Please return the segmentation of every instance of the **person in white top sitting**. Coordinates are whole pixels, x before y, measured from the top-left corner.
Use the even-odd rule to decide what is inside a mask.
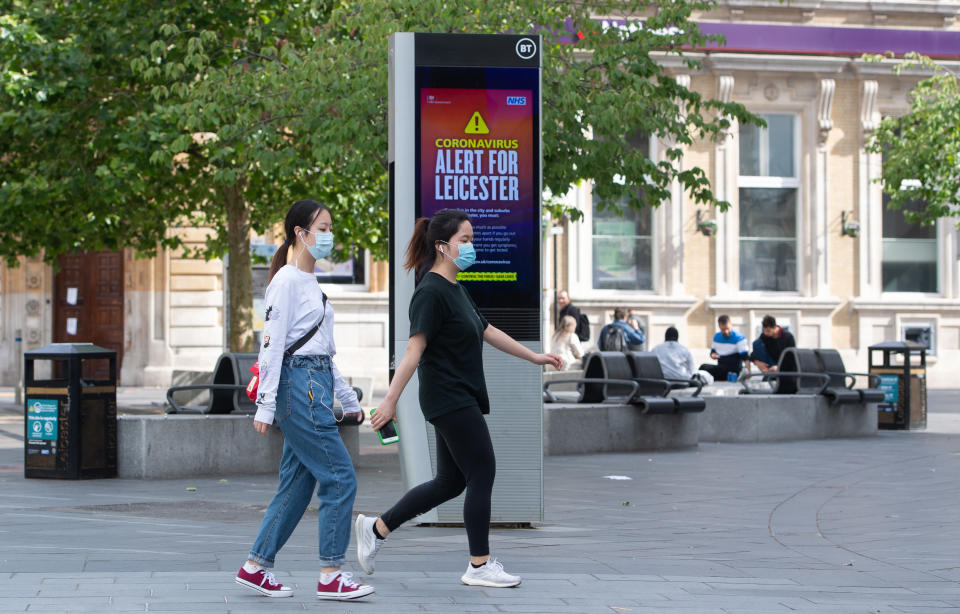
[[[582,346],[579,338],[576,333],[577,322],[575,318],[569,315],[561,317],[560,327],[553,336],[551,346],[551,353],[559,355],[563,361],[563,365],[562,370],[568,370],[580,367],[583,354]],[[553,370],[548,364],[547,370]]]
[[[713,378],[708,372],[698,371],[692,355],[688,349],[678,342],[679,335],[677,329],[671,326],[665,331],[665,341],[651,350],[658,357],[665,378],[670,379],[688,380],[695,377],[701,378],[705,384],[713,383]]]

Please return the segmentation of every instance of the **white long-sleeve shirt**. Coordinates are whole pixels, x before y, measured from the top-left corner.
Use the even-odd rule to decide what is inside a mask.
[[[653,348],[652,352],[656,354],[661,364],[662,370],[665,378],[672,379],[689,379],[697,372],[697,368],[693,358],[689,350],[676,341],[667,341]]]
[[[276,395],[285,349],[295,343],[318,323],[324,305],[322,291],[315,276],[288,264],[281,268],[270,282],[265,293],[266,312],[263,340],[259,353],[260,380],[258,386],[256,421],[272,424],[276,408]],[[333,306],[328,299],[326,306],[326,314],[319,330],[294,354],[299,355],[330,355],[334,386],[334,393],[346,413],[361,412],[355,391],[345,381],[332,360],[336,350],[333,334],[334,318]]]

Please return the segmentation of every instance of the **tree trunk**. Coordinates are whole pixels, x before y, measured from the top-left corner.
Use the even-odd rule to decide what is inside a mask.
[[[229,256],[227,273],[229,288],[229,349],[234,352],[253,352],[253,304],[252,265],[250,249],[250,217],[245,202],[243,190],[243,180],[236,184],[221,190],[224,200],[226,211]]]

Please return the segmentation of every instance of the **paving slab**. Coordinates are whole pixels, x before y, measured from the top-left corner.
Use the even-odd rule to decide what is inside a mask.
[[[844,614],[960,611],[960,488],[960,392],[930,391],[928,430],[913,432],[881,432],[874,438],[751,444],[703,444],[690,451],[547,457],[544,461],[545,519],[530,529],[493,529],[491,536],[492,553],[525,579],[520,588],[499,590],[464,586],[458,581],[468,559],[463,528],[406,526],[392,535],[378,557],[375,576],[356,575],[378,591],[362,603],[317,602],[314,595],[317,572],[317,515],[314,503],[277,559],[277,576],[296,590],[295,598],[269,600],[247,592],[231,580],[246,554],[277,482],[274,475],[261,475],[153,480],[24,480],[20,411],[6,403],[0,389],[0,612],[321,612],[549,612],[765,614],[781,612]],[[398,464],[386,454],[373,466],[361,467],[355,511],[374,515],[392,504],[404,491]],[[136,401],[149,408],[149,393],[137,391]],[[352,544],[346,566],[356,569]],[[608,480],[606,475],[626,475],[631,480]]]

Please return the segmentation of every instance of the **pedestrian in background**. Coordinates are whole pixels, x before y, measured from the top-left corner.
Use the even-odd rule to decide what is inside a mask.
[[[431,218],[418,218],[406,255],[405,269],[415,269],[418,283],[409,307],[410,341],[385,397],[370,422],[377,431],[395,417],[397,401],[416,369],[420,378],[419,401],[425,419],[433,425],[436,433],[437,472],[435,478],[408,491],[394,506],[377,519],[360,514],[355,522],[359,564],[368,575],[374,573],[374,558],[388,535],[406,522],[465,492],[463,516],[471,558],[461,579],[464,584],[488,587],[511,587],[520,584],[522,578],[507,573],[489,551],[489,527],[495,470],[494,451],[484,416],[490,411],[484,376],[482,350],[484,341],[504,352],[539,365],[563,366],[558,355],[535,353],[487,322],[466,290],[457,280],[457,274],[474,263],[473,228],[468,216],[460,210],[440,210]]]
[[[289,209],[284,222],[285,240],[274,256],[265,297],[266,309],[264,335],[259,355],[260,378],[254,427],[265,436],[275,419],[284,436],[277,493],[270,502],[248,558],[234,581],[269,597],[290,597],[293,590],[279,583],[271,572],[277,552],[282,548],[301,519],[316,486],[319,505],[319,555],[321,570],[316,596],[321,599],[346,600],[359,598],[374,592],[374,587],[353,582],[350,574],[341,571],[350,537],[350,523],[357,484],[352,461],[341,439],[333,411],[334,396],[339,399],[346,415],[356,416],[361,410],[355,392],[345,381],[331,360],[335,354],[333,308],[319,286],[314,271],[316,260],[327,257],[333,248],[332,217],[329,208],[312,200],[300,200]]]
[[[560,327],[554,335],[551,341],[551,352],[557,355],[562,359],[563,363],[561,370],[567,370],[580,367],[580,361],[583,356],[583,352],[580,340],[576,334],[576,320],[571,316],[565,316],[561,319]],[[547,370],[553,369],[548,365]]]
[[[560,290],[557,294],[557,304],[559,308],[557,325],[560,327],[560,323],[564,317],[568,316],[573,317],[576,323],[576,332],[577,336],[581,342],[587,342],[590,338],[590,325],[589,320],[586,315],[581,312],[579,308],[572,303],[567,290]]]

